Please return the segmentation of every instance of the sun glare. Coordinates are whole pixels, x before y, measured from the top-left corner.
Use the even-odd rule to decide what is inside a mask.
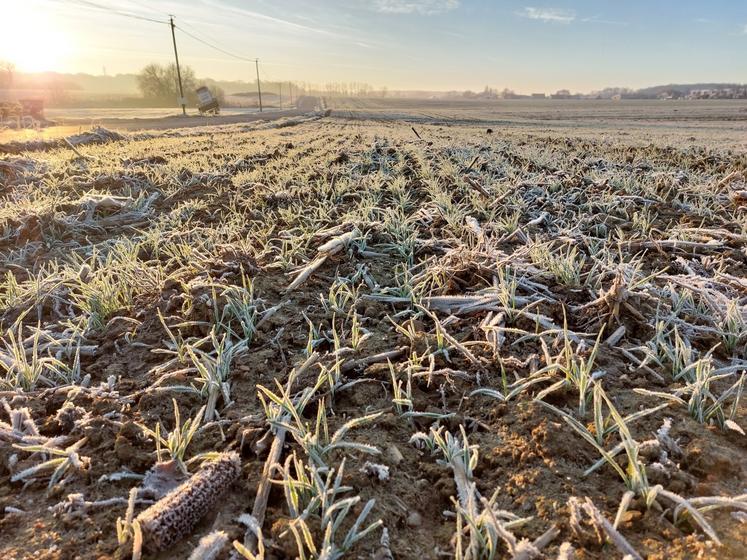
[[[52,16],[43,12],[37,4],[33,10],[31,5],[23,5],[19,0],[12,0],[9,6],[3,6],[3,29],[0,35],[0,59],[13,63],[19,71],[35,72],[61,70],[72,50],[72,41],[70,35],[65,32],[60,25],[56,25]]]

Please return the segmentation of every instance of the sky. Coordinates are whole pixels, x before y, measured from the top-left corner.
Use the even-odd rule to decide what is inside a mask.
[[[671,83],[710,82],[747,82],[747,0],[551,0],[547,3],[534,0],[21,0],[0,0],[4,21],[0,35],[0,60],[12,60],[19,70],[101,74],[134,73],[150,62],[167,63],[173,61],[173,49],[167,14],[174,14],[180,62],[193,68],[198,76],[224,80],[254,80],[254,65],[249,59],[260,58],[262,79],[300,81],[321,84],[332,81],[363,82],[396,90],[480,90],[487,85],[522,92],[553,92],[559,89],[587,92],[609,86],[641,87]],[[222,52],[198,41],[196,37],[226,52]]]

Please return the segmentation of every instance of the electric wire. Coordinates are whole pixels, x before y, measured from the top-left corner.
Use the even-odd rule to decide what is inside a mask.
[[[175,28],[179,30],[186,35],[199,42],[224,54],[236,59],[248,62],[255,62],[258,58],[250,58],[239,55],[226,50],[211,43],[189,32],[179,25],[175,25]]]
[[[89,8],[110,12],[121,16],[139,20],[168,25],[170,22],[155,19],[128,12],[120,11],[98,3],[87,0],[68,0],[68,2],[72,2]]]

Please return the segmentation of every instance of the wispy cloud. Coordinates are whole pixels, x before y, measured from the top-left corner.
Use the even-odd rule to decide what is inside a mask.
[[[594,16],[590,17],[586,17],[580,20],[581,22],[586,23],[592,23],[608,25],[626,26],[630,24],[624,21],[605,19],[598,16]]]
[[[456,9],[460,4],[460,0],[373,0],[373,6],[375,10],[383,13],[398,14],[411,14],[415,13],[425,15],[430,15],[447,12]]]
[[[566,10],[553,8],[539,8],[529,6],[515,13],[522,17],[547,23],[569,24],[576,20],[576,15],[574,12]]]
[[[235,15],[248,17],[256,21],[261,21],[265,23],[297,32],[306,32],[333,36],[337,36],[338,32],[316,25],[305,25],[288,20],[268,15],[236,6],[230,4],[222,0],[202,0],[202,3],[208,7],[218,10],[224,13],[231,13]]]
[[[627,26],[628,22],[616,20],[606,19],[598,15],[585,17],[579,17],[574,11],[554,8],[525,7],[523,10],[516,12],[518,16],[547,23],[564,24],[568,24],[576,22],[582,23],[608,25]]]

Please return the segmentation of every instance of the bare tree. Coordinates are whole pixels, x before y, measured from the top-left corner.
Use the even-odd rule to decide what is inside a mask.
[[[145,98],[159,104],[173,104],[179,96],[179,83],[175,64],[164,66],[155,63],[151,63],[143,68],[137,77],[138,87]],[[189,66],[182,66],[181,73],[184,93],[188,103],[195,103],[198,84],[194,71]]]
[[[15,66],[12,62],[8,61],[0,61],[0,89],[8,89],[12,87],[14,74],[15,70]]]

